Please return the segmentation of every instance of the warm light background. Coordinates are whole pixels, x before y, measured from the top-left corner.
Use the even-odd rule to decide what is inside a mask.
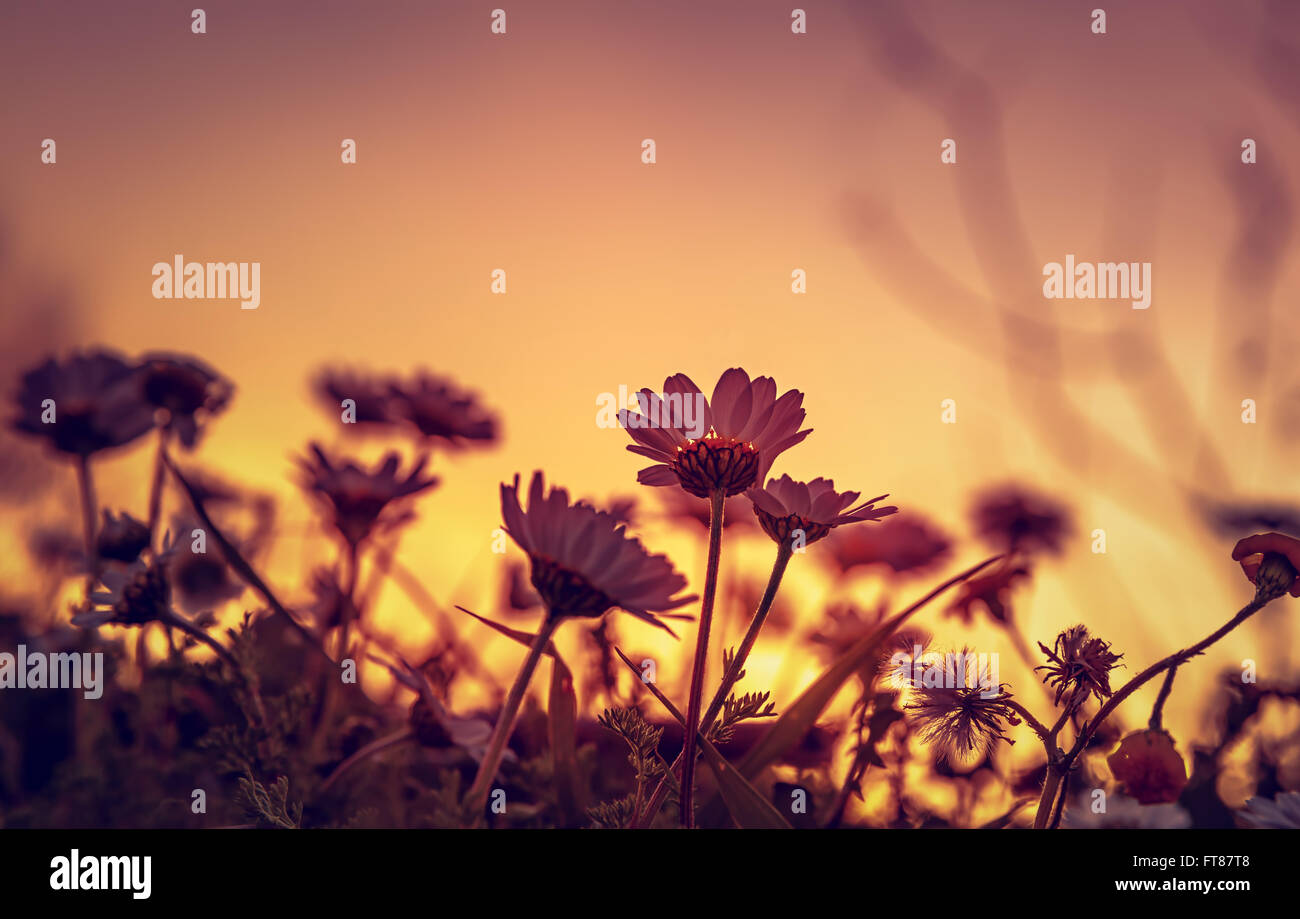
[[[444,486],[420,503],[421,519],[400,553],[439,598],[491,611],[501,559],[489,552],[500,480],[538,467],[582,496],[640,492],[625,433],[595,426],[596,395],[686,372],[707,388],[733,364],[803,390],[814,436],[779,461],[776,472],[818,476],[925,511],[963,535],[972,492],[1014,478],[1062,497],[1077,513],[1073,549],[1022,597],[1021,614],[1034,640],[1082,619],[1126,653],[1131,669],[1197,639],[1248,599],[1251,590],[1187,502],[1189,492],[1285,502],[1299,493],[1295,298],[1300,284],[1293,234],[1300,120],[1300,11],[1286,2],[806,2],[809,34],[790,34],[790,2],[494,3],[206,3],[208,35],[190,34],[189,3],[6,3],[0,11],[4,386],[50,351],[103,342],[134,354],[154,347],[195,352],[237,381],[239,393],[201,448],[204,465],[279,495],[284,536],[269,575],[297,600],[306,557],[327,558],[323,540],[301,545],[313,515],[289,480],[292,456],[311,438],[338,440],[337,423],[308,400],[307,376],[326,362],[403,372],[422,364],[475,388],[504,416],[505,442],[494,451],[437,459]],[[1294,668],[1290,600],[1214,649],[1177,688],[1167,720],[1180,737],[1197,737],[1211,673],[1253,657],[1267,680]],[[156,301],[150,295],[150,266],[181,252],[189,259],[261,261],[262,308],[243,312],[234,301]],[[1120,301],[1044,301],[1041,266],[1069,253],[1082,260],[1153,261],[1154,305],[1143,313]],[[34,515],[75,522],[73,473],[61,469],[42,505],[6,513],[0,581],[9,594],[25,589],[21,530]],[[802,649],[766,647],[750,669],[753,686],[771,686],[781,707],[821,666]],[[148,452],[141,447],[105,465],[101,497],[144,514]],[[413,652],[430,637],[426,621],[389,589],[377,620]],[[644,535],[699,580],[704,547],[649,525]],[[810,628],[820,611],[813,562],[800,559],[790,587]],[[942,642],[999,650],[996,632],[965,634],[951,621],[938,629]],[[632,623],[624,640],[660,654],[686,670],[686,657]],[[520,652],[467,626],[489,648],[504,678]],[[769,548],[755,544],[730,560],[765,574]],[[508,35],[489,34],[491,7],[507,9]],[[1090,33],[1090,9],[1107,9],[1109,35]],[[357,139],[359,164],[339,163],[341,139]],[[1259,142],[1259,164],[1240,164],[1243,137]],[[1037,702],[1028,676],[1008,663],[1003,672]],[[488,292],[492,269],[508,271],[508,295]],[[957,140],[959,164],[940,164],[940,141]],[[44,137],[57,139],[57,166],[38,161]],[[1243,398],[1258,400],[1259,424],[1240,423]],[[1091,529],[1106,529],[1109,553],[1089,552]],[[940,401],[956,399],[958,424],[940,424]],[[808,271],[808,294],[790,293],[792,269]],[[640,163],[641,139],[657,141],[658,163]],[[980,557],[968,542],[951,569]],[[1130,702],[1132,724],[1155,689]]]

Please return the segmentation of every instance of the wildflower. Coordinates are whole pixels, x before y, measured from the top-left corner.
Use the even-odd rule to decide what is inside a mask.
[[[1240,821],[1252,828],[1273,829],[1300,829],[1300,792],[1278,792],[1273,801],[1255,795],[1247,800],[1243,809],[1236,812]]]
[[[202,423],[224,410],[234,391],[234,384],[197,358],[163,352],[154,352],[143,356],[139,366],[138,377],[143,399],[162,413],[161,423],[166,430],[175,434],[186,448],[193,448],[197,442]]]
[[[846,573],[857,567],[878,565],[889,569],[895,574],[918,573],[933,566],[946,558],[951,548],[950,540],[923,517],[909,510],[885,520],[878,527],[845,529],[832,534],[826,544],[831,557],[841,572]]]
[[[1300,569],[1300,540],[1279,533],[1256,534],[1240,540],[1233,549],[1232,558],[1240,562],[1246,577],[1260,589],[1259,576],[1263,569],[1272,580],[1278,581],[1273,597],[1288,592],[1294,597],[1300,597],[1300,578],[1295,575]],[[1269,553],[1281,556],[1291,567],[1289,582],[1285,576],[1285,570],[1276,559],[1266,568],[1263,563]]]
[[[394,401],[395,410],[426,437],[439,440],[450,446],[459,446],[466,441],[489,443],[496,441],[498,424],[494,416],[478,403],[474,395],[459,390],[452,381],[426,373],[421,373],[410,383],[391,383],[389,389]]]
[[[468,753],[477,761],[482,760],[493,726],[482,718],[463,718],[452,713],[440,702],[427,675],[399,656],[398,667],[373,657],[391,671],[397,682],[417,693],[409,711],[408,720],[413,738],[423,746],[436,749],[458,746]],[[506,758],[514,758],[507,750]]]
[[[998,549],[1009,552],[1022,552],[1031,553],[1039,551],[1059,553],[1069,529],[1066,510],[1051,500],[1015,486],[1008,486],[983,496],[972,509],[976,531]]]
[[[335,466],[316,443],[311,445],[312,456],[299,461],[304,473],[303,487],[321,496],[332,511],[334,526],[347,543],[355,549],[378,528],[385,529],[409,519],[409,514],[391,512],[405,498],[437,485],[437,477],[425,477],[423,473],[428,457],[420,457],[404,477],[396,473],[401,462],[397,452],[389,452],[373,471],[366,470],[349,461]]]
[[[1055,704],[1059,705],[1063,696],[1067,698],[1067,708],[1073,708],[1086,700],[1089,695],[1094,695],[1099,703],[1112,694],[1109,682],[1109,673],[1122,656],[1110,652],[1110,644],[1098,638],[1090,637],[1086,626],[1078,625],[1059,633],[1054,644],[1054,650],[1049,650],[1042,642],[1037,643],[1050,663],[1034,669],[1046,671],[1042,680],[1055,689]]]
[[[137,561],[124,570],[107,571],[100,580],[107,591],[95,591],[90,594],[91,609],[72,617],[73,624],[85,628],[93,628],[104,624],[133,625],[138,626],[157,621],[169,621],[174,615],[171,608],[171,586],[166,573],[167,558],[165,552],[148,563]]]
[[[765,488],[751,487],[746,493],[763,530],[778,544],[788,544],[793,535],[802,535],[802,545],[808,545],[825,537],[832,529],[846,524],[881,519],[897,512],[894,506],[876,508],[874,504],[888,496],[879,496],[850,509],[860,496],[858,492],[835,492],[833,480],[818,478],[808,483],[798,482],[784,474],[780,479],[770,479]]]
[[[103,522],[96,537],[97,553],[100,558],[127,563],[134,562],[150,543],[150,534],[147,525],[123,511],[120,516],[115,516],[105,508],[102,512]]]
[[[694,596],[675,596],[687,583],[664,555],[651,555],[636,538],[629,537],[611,516],[583,502],[570,504],[567,490],[554,487],[546,494],[542,473],[536,472],[531,480],[526,511],[519,502],[519,476],[512,485],[501,485],[501,506],[506,531],[530,557],[532,582],[553,618],[572,616],[597,617],[616,606],[651,624],[668,629],[653,613],[675,609],[694,601]]]
[[[982,607],[996,623],[1006,626],[1011,620],[1010,593],[1018,579],[1030,577],[1030,570],[1027,566],[1012,564],[1008,561],[996,567],[991,573],[970,578],[961,585],[955,599],[945,612],[959,617],[967,624],[972,622],[978,608]]]
[[[354,407],[351,419],[356,425],[375,427],[396,425],[402,421],[397,403],[392,392],[393,383],[389,380],[373,378],[358,372],[345,369],[327,369],[320,370],[312,382],[313,392],[330,411],[342,414],[344,400],[351,400]]]
[[[636,443],[626,449],[658,462],[638,472],[639,483],[654,486],[679,485],[696,497],[709,497],[717,490],[730,497],[765,479],[775,457],[803,440],[812,430],[798,430],[805,416],[802,393],[793,389],[776,398],[776,383],[766,376],[751,380],[744,370],[733,367],[722,374],[708,402],[698,387],[682,373],[666,379],[663,392],[669,402],[647,389],[641,392],[642,415],[620,410],[619,421]],[[686,429],[682,412],[673,410],[673,398],[698,400],[703,411],[695,438]]]
[[[21,433],[45,437],[56,451],[85,458],[99,451],[125,445],[145,434],[154,426],[153,407],[140,396],[133,368],[111,351],[98,350],[87,353],[78,353],[61,362],[51,359],[22,376],[17,397],[19,414],[13,421],[13,428]]]
[[[1185,764],[1175,748],[1174,738],[1164,730],[1146,729],[1134,732],[1123,738],[1115,751],[1106,760],[1115,779],[1121,783],[1125,792],[1142,804],[1161,804],[1176,801],[1188,781]]]
[[[232,573],[220,548],[215,546],[209,550],[204,546],[205,551],[196,551],[192,540],[186,545],[176,544],[168,554],[168,576],[179,605],[184,612],[193,613],[211,609],[240,596],[245,588],[244,582]],[[192,534],[200,528],[198,522],[187,518],[177,518],[174,523],[175,531],[180,534]]]
[[[940,761],[953,759],[967,761],[981,757],[996,741],[1009,741],[1004,732],[1007,725],[1018,725],[1021,719],[1011,704],[1012,696],[1005,684],[993,684],[986,662],[982,664],[974,653],[964,649],[958,653],[945,655],[939,679],[930,679],[929,667],[924,678],[910,681],[913,700],[903,707],[919,724],[921,741],[937,746]]]

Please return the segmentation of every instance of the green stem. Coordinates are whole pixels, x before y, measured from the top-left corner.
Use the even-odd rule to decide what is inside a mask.
[[[681,819],[683,828],[691,829],[694,825],[694,781],[697,740],[696,735],[699,728],[708,647],[720,562],[725,494],[720,488],[710,495],[710,519],[707,567],[684,732],[682,759]]]
[[[508,694],[499,715],[474,781],[465,798],[465,811],[468,818],[475,823],[481,818],[492,784],[495,778],[521,704],[532,676],[561,620],[553,613],[548,613]]]

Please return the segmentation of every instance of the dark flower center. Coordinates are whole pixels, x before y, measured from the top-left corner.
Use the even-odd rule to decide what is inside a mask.
[[[582,575],[564,567],[544,556],[532,556],[531,581],[553,616],[599,617],[614,605],[614,601],[594,586]]]
[[[758,473],[759,451],[751,444],[712,435],[678,447],[676,456],[671,465],[685,491],[698,497],[707,498],[716,490],[722,490],[726,496],[739,494],[754,484]]]

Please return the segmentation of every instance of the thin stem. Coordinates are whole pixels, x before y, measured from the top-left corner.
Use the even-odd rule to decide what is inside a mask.
[[[706,734],[712,727],[731,689],[739,679],[748,656],[755,644],[774,601],[793,551],[789,543],[783,542],[778,545],[778,552],[764,594],[750,623],[731,667],[713,697],[703,721]],[[670,789],[669,777],[679,774],[683,761],[684,749],[674,761],[670,770],[661,779],[643,816],[638,810],[631,825],[635,828],[641,824],[642,819],[651,820],[665,801]]]
[[[1022,705],[1012,699],[1005,699],[1006,705],[1018,713],[1021,717],[1038,735],[1046,744],[1051,734],[1048,728],[1038,721],[1032,713]]]
[[[88,569],[87,596],[92,592],[99,573],[99,562],[96,538],[96,519],[97,512],[95,491],[89,456],[79,456],[77,468],[79,489],[83,523],[83,531]]]
[[[1170,667],[1152,710],[1149,722],[1149,730],[1161,730],[1163,708],[1170,694],[1178,666]]]
[[[361,748],[340,763],[318,789],[318,793],[323,794],[346,772],[359,763],[374,755],[411,738],[414,734],[408,726],[394,733],[378,739]]]
[[[681,818],[683,827],[689,829],[694,826],[694,784],[697,741],[696,736],[699,727],[709,638],[720,563],[725,494],[720,488],[710,495],[710,522],[708,555],[705,581],[684,733],[682,757],[682,795]]]
[[[492,783],[495,778],[521,704],[532,676],[561,620],[552,611],[546,617],[504,702],[475,779],[465,798],[465,813],[476,824],[482,814]]]
[[[162,494],[164,490],[166,465],[164,460],[168,444],[168,429],[164,426],[160,431],[151,484],[148,508],[148,529],[151,548],[155,545],[160,514]]]
[[[1070,780],[1070,775],[1068,771],[1062,778],[1057,796],[1056,802],[1048,828],[1055,829],[1059,827],[1063,814],[1064,805],[1068,795],[1068,788]]]
[[[1058,764],[1049,761],[1045,781],[1035,816],[1034,829],[1043,829],[1047,826],[1061,782],[1063,775]]]

